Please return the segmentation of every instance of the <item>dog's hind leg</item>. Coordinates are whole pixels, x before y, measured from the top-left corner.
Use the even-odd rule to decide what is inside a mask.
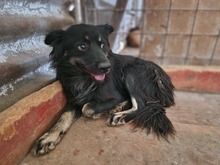
[[[127,109],[123,111],[114,113],[108,120],[107,123],[110,126],[115,126],[122,125],[131,121],[135,116],[129,114],[135,114],[134,112],[138,110],[139,108],[143,103],[140,102],[142,100],[138,94],[140,89],[136,87],[136,81],[138,80],[135,80],[134,72],[131,72],[127,71],[127,73],[125,77],[124,76],[125,83],[125,87],[126,85],[127,90],[130,95],[131,108]],[[139,103],[138,101],[139,100]]]
[[[130,114],[138,109],[138,104],[135,98],[131,96],[131,101],[132,107],[129,109],[122,111],[113,113],[111,117],[108,119],[107,124],[110,126],[115,126],[122,125],[128,122],[133,118],[130,118],[133,116],[129,115],[130,117],[126,117],[128,116],[128,114]],[[114,111],[114,110],[115,109],[111,110]]]
[[[146,130],[147,134],[152,133],[159,138],[161,137],[168,141],[168,137],[171,136],[171,137],[175,134],[175,130],[171,122],[166,115],[165,108],[175,104],[174,103],[173,91],[174,89],[169,77],[162,69],[157,66],[150,64],[153,66],[147,65],[138,65],[134,68],[130,67],[126,68],[126,72],[124,77],[126,86],[130,96],[135,98],[138,106],[138,109],[135,111],[130,111],[126,114],[119,113],[119,115],[115,114],[110,120],[110,125],[115,126],[129,122],[133,122],[134,128],[140,128]],[[142,70],[144,72],[139,72]]]
[[[114,108],[109,111],[109,115],[112,115],[118,112],[124,111],[130,108],[131,106],[131,102],[127,100],[125,101],[124,101],[120,103]]]
[[[39,140],[37,141],[33,150],[35,156],[37,156],[45,154],[49,152],[55,148],[55,147],[59,142],[65,133],[71,125],[80,115],[75,112],[77,111],[69,108],[71,107],[67,107],[65,112],[62,115],[58,121],[49,131],[39,138]]]

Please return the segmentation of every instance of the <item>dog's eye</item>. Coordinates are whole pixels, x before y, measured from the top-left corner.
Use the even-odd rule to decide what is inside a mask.
[[[81,51],[85,51],[87,49],[87,45],[83,43],[83,44],[78,45],[77,48]]]
[[[99,46],[102,48],[104,48],[104,44],[103,43]]]

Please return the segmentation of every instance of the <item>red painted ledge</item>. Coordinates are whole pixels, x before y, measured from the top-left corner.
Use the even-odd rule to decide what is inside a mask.
[[[55,122],[61,113],[61,111],[65,104],[65,98],[62,92],[61,85],[57,82],[56,82],[24,98],[9,108],[4,111],[0,113],[0,155],[1,165],[11,165],[19,163],[23,158],[30,150],[32,148],[35,141],[39,136]]]
[[[62,90],[61,86],[59,82],[56,82],[24,98],[9,108],[4,111],[0,113],[0,155],[1,165],[11,165],[18,164],[24,157],[32,148],[37,138],[41,135],[57,120],[61,113],[66,101],[64,96]],[[163,67],[171,77],[174,84],[177,90],[183,90],[190,91],[203,92],[220,93],[220,67],[208,67],[170,66],[168,67]]]
[[[206,67],[198,66],[168,66],[163,68],[166,70],[166,71],[170,76],[173,82],[175,87],[177,90],[190,91],[200,92],[211,93],[220,93],[220,67],[216,67],[210,66]]]

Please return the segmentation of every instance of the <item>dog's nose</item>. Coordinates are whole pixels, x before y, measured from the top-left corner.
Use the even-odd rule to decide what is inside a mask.
[[[100,63],[98,66],[99,69],[103,71],[105,71],[109,70],[111,66],[110,63],[106,62],[104,63]]]

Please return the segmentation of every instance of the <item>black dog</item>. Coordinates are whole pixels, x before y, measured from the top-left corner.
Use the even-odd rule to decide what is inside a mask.
[[[172,124],[165,114],[165,108],[174,105],[174,101],[173,92],[174,88],[168,75],[157,65],[152,62],[129,56],[115,54],[111,51],[108,40],[108,35],[114,30],[112,26],[108,25],[101,25],[97,26],[81,24],[72,26],[66,30],[57,30],[50,33],[46,36],[45,43],[53,47],[51,54],[52,63],[57,72],[57,78],[61,83],[65,94],[67,98],[67,103],[65,111],[57,123],[37,141],[34,151],[36,155],[44,154],[55,148],[57,144],[73,122],[83,114],[85,117],[97,118],[105,114],[109,114],[108,126],[116,126],[131,122],[137,127],[146,129],[147,133],[153,133],[158,137],[162,137],[167,140],[169,135],[174,135],[175,131]]]

